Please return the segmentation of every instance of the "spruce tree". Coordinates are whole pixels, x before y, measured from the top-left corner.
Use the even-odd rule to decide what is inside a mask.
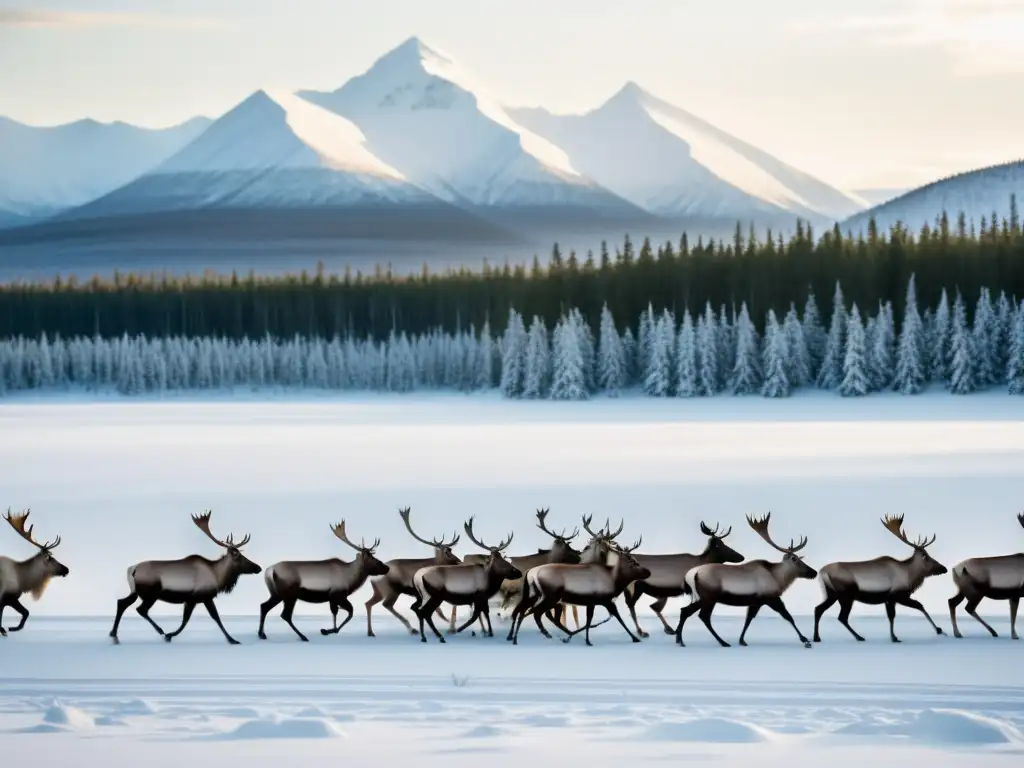
[[[816,298],[813,290],[809,289],[808,295],[804,307],[801,323],[808,350],[810,365],[811,381],[816,380],[825,356],[827,335],[822,325]]]
[[[833,300],[833,309],[822,362],[818,375],[817,382],[819,388],[831,390],[836,388],[843,379],[843,366],[845,347],[845,335],[847,322],[844,299],[841,287],[837,280]]]
[[[676,396],[681,397],[694,397],[700,394],[699,374],[697,363],[696,340],[692,316],[687,308],[683,314],[683,320],[678,333],[676,363]]]
[[[650,336],[649,352],[647,369],[643,384],[645,393],[655,397],[665,397],[671,394],[673,373],[673,351],[671,347],[675,347],[675,331],[669,314],[666,312],[655,321]]]
[[[1008,393],[1016,395],[1024,395],[1024,301],[1022,301],[1017,308],[1011,328],[1007,373]]]
[[[697,353],[699,369],[699,384],[700,394],[711,397],[719,392],[719,344],[716,317],[709,301],[704,314],[700,319],[697,329]]]
[[[522,397],[532,399],[542,398],[546,395],[551,382],[552,368],[551,352],[547,329],[543,319],[538,316],[534,316],[528,333],[524,381]]]
[[[935,310],[931,333],[929,341],[931,348],[929,357],[930,363],[930,379],[934,382],[941,382],[948,385],[950,328],[950,311],[947,290],[943,288]]]
[[[916,284],[915,276],[913,273],[908,282],[904,315],[898,346],[896,372],[893,387],[903,395],[917,394],[922,391],[927,380],[925,367],[922,360],[922,350],[924,343],[922,321],[917,307]]]
[[[777,398],[788,397],[790,393],[790,383],[787,371],[790,366],[790,355],[786,335],[777,320],[774,310],[769,310],[766,325],[763,358],[764,381],[761,391],[762,396],[769,398]]]
[[[731,379],[731,386],[733,395],[747,395],[759,393],[762,381],[761,368],[760,362],[761,354],[759,341],[756,329],[749,316],[745,301],[741,306],[740,312],[735,324],[736,332],[736,360]]]
[[[597,369],[598,387],[612,397],[617,397],[627,384],[626,361],[623,348],[622,339],[618,332],[611,312],[606,302],[602,309],[600,321]]]
[[[962,296],[958,289],[952,312],[950,351],[950,391],[954,394],[967,394],[976,390],[974,357],[975,353],[973,335],[968,325],[965,306]]]
[[[503,350],[500,388],[504,397],[517,398],[522,396],[525,370],[527,336],[521,315],[514,308],[510,312],[507,327],[503,336]]]
[[[854,303],[849,313],[847,323],[846,346],[843,364],[843,377],[838,389],[840,395],[846,397],[858,397],[867,395],[870,388],[867,365],[864,328],[856,303]]]
[[[793,388],[806,386],[811,380],[811,366],[810,355],[802,324],[799,320],[795,304],[791,303],[790,308],[785,318],[783,325],[789,355],[788,359],[787,378]]]
[[[563,315],[556,326],[553,337],[553,375],[550,395],[553,400],[588,400],[588,394],[582,349],[576,324]]]
[[[971,331],[974,362],[973,373],[973,388],[978,389],[984,389],[996,381],[996,373],[994,363],[994,351],[990,334],[993,326],[992,317],[992,308],[989,298],[987,289],[983,287],[980,292],[977,301]]]

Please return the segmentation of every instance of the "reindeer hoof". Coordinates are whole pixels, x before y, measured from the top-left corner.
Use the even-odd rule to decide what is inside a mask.
[[[953,636],[955,637],[953,638],[961,639],[963,638],[962,634],[958,631],[956,631]]]
[[[675,630],[667,627],[663,628],[663,630],[666,635],[673,635],[675,634]]]
[[[0,628],[0,637],[5,637],[7,636],[7,632],[1,626]]]
[[[742,647],[747,647],[748,645],[746,641],[745,640],[741,640],[737,643]]]
[[[237,645],[241,643],[233,638],[228,640],[229,644],[232,645]]]
[[[936,631],[937,635],[943,635],[944,633],[942,629],[938,627],[936,627]]]
[[[408,632],[412,635],[414,635],[418,634],[418,631],[414,629],[410,628]]]
[[[309,642],[308,638],[304,636],[300,636],[299,639],[303,642]]]
[[[891,639],[893,643],[901,643],[901,642],[898,638],[894,637],[891,638]]]
[[[642,641],[639,638],[635,637],[632,640],[633,643],[638,643]],[[644,635],[644,637],[647,637],[649,635]]]
[[[440,643],[442,643],[443,644],[447,642],[443,636],[439,638]]]
[[[168,643],[172,641],[173,637],[174,636],[167,634],[169,635],[163,635],[163,639]]]
[[[321,635],[326,637],[330,634],[331,634],[330,630],[325,629],[321,629],[320,631]]]
[[[809,649],[812,648],[812,644],[809,642],[805,641],[803,645],[804,645],[804,647]]]

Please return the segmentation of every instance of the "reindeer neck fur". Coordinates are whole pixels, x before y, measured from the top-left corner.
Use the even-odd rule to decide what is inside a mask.
[[[910,582],[910,592],[913,593],[919,589],[928,575],[924,565],[920,563],[915,564],[914,559],[916,555],[916,551],[908,557],[897,561],[906,568]]]
[[[773,577],[778,585],[780,595],[788,590],[791,585],[796,581],[798,572],[795,563],[785,560],[775,562],[761,561],[767,565]]]
[[[221,557],[214,560],[204,559],[209,563],[215,574],[217,583],[219,585],[218,594],[230,594],[236,586],[241,575],[241,571],[234,563],[229,553],[225,552]]]
[[[33,599],[37,601],[43,596],[52,578],[52,574],[47,572],[44,559],[45,553],[41,551],[31,557],[21,562],[15,562],[15,568],[18,574],[19,587],[22,593],[30,593]]]
[[[503,584],[505,579],[497,574],[494,563],[489,563],[483,566],[486,575],[488,590],[488,594],[492,596],[497,593]]]
[[[351,584],[350,591],[353,592],[361,588],[369,576],[368,570],[363,563],[358,558],[351,561],[347,561],[339,559],[336,561],[340,563],[343,572],[347,577],[352,579]]]
[[[601,564],[611,572],[612,579],[616,589],[619,593],[635,580],[627,577],[624,573],[624,560],[618,557],[613,565],[609,565]]]

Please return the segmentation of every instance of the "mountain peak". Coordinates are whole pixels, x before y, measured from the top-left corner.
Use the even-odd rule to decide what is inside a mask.
[[[412,36],[377,59],[371,69],[388,68],[403,68],[407,67],[424,68],[424,64],[431,62],[437,62],[450,65],[454,63],[451,58],[436,48],[430,46],[417,36]]]

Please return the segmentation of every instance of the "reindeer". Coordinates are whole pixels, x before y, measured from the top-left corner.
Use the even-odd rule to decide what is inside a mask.
[[[433,623],[433,614],[443,601],[454,605],[473,605],[473,612],[469,619],[454,632],[459,633],[479,619],[486,619],[488,637],[494,637],[489,616],[489,601],[497,592],[504,580],[521,578],[522,572],[502,556],[514,537],[512,533],[496,546],[486,545],[473,534],[473,517],[464,524],[464,531],[472,542],[489,553],[487,564],[430,565],[416,572],[413,582],[418,596],[414,608],[419,620],[421,642],[425,642],[424,623],[425,621],[443,644],[446,640]]]
[[[563,642],[568,642],[579,632],[584,632],[586,645],[591,646],[589,635],[590,629],[606,622],[613,616],[635,643],[640,641],[626,626],[614,601],[633,580],[650,578],[651,572],[637,562],[632,553],[639,547],[643,537],[631,547],[625,548],[609,542],[616,557],[613,565],[606,562],[596,562],[576,564],[545,564],[530,571],[520,604],[516,610],[518,614],[512,637],[513,644],[517,644],[518,632],[530,607],[539,631],[546,637],[552,637],[543,626],[541,616],[547,612],[553,624],[567,635]],[[586,621],[584,627],[569,631],[560,620],[548,613],[560,603],[586,606]],[[609,617],[595,625],[593,621],[594,609],[598,604],[609,612]]]
[[[20,536],[39,550],[35,555],[24,561],[17,561],[0,555],[0,621],[5,607],[9,606],[20,614],[20,622],[6,631],[0,623],[0,637],[6,637],[8,632],[18,632],[23,629],[29,616],[29,612],[20,601],[21,596],[29,592],[36,602],[42,597],[51,579],[55,577],[66,577],[70,570],[53,557],[52,550],[58,546],[61,540],[58,535],[52,542],[40,544],[32,536],[33,526],[25,527],[31,510],[13,516],[9,508],[4,518]]]
[[[709,563],[738,563],[744,560],[743,556],[725,544],[724,539],[731,534],[731,527],[721,534],[718,524],[713,531],[702,521],[699,529],[709,538],[702,554],[687,553],[654,555],[633,555],[637,562],[652,572],[649,579],[635,582],[627,587],[624,593],[624,599],[639,636],[646,638],[650,635],[638,623],[635,606],[642,595],[647,594],[657,599],[650,606],[662,623],[666,634],[675,635],[675,627],[670,626],[662,614],[669,598],[679,597],[689,593],[684,577],[692,568]]]
[[[455,565],[463,562],[453,553],[452,548],[459,542],[460,536],[457,532],[451,540],[436,539],[429,541],[418,536],[411,527],[409,517],[412,509],[407,507],[398,511],[410,535],[416,540],[433,548],[434,554],[433,558],[406,559],[393,559],[386,562],[389,568],[387,574],[371,579],[373,594],[365,603],[367,615],[367,634],[370,638],[375,636],[372,626],[372,607],[378,603],[383,603],[383,607],[404,624],[410,634],[417,634],[411,623],[394,608],[399,595],[418,597],[412,580],[418,570],[429,565]],[[454,632],[455,612],[453,607],[449,632]],[[437,608],[438,615],[444,620],[444,614]]]
[[[116,615],[109,636],[118,644],[118,628],[124,612],[138,599],[142,601],[136,611],[168,642],[181,633],[188,623],[196,605],[202,603],[229,643],[233,645],[238,643],[227,631],[222,623],[214,601],[218,595],[231,593],[241,575],[262,573],[261,567],[243,555],[240,550],[251,540],[248,534],[236,544],[231,534],[223,542],[213,536],[209,527],[211,511],[199,515],[192,515],[192,521],[209,539],[226,550],[216,561],[197,555],[169,561],[142,561],[128,568],[127,577],[130,593],[118,601]],[[184,604],[181,626],[166,634],[149,615],[149,611],[157,601],[173,604]]]
[[[567,529],[563,529],[561,533],[557,533],[546,527],[546,519],[550,510],[546,508],[536,510],[537,527],[554,540],[549,549],[538,548],[536,554],[512,557],[507,559],[525,575],[517,579],[509,579],[504,582],[498,592],[499,604],[499,611],[506,609],[521,592],[523,579],[530,569],[544,563],[561,563],[574,564],[580,562],[581,553],[572,547],[571,541],[579,535],[579,527],[575,528],[572,533],[567,533]],[[465,557],[463,562],[481,564],[488,560],[489,555],[470,554]],[[577,629],[579,625],[577,608],[573,606],[573,614]],[[561,606],[563,613],[565,606]]]
[[[1010,612],[1011,638],[1017,641],[1016,620],[1020,600],[1024,595],[1024,553],[1010,555],[967,559],[955,565],[952,570],[952,576],[958,592],[948,602],[954,637],[961,638],[956,619],[956,608],[962,601],[967,600],[966,611],[987,629],[993,637],[998,637],[997,632],[976,613],[976,608],[983,599],[1008,600]],[[1024,528],[1024,513],[1017,516],[1020,525]]]
[[[797,553],[808,544],[805,536],[797,545],[791,540],[789,547],[781,547],[772,540],[768,531],[770,512],[759,520],[747,516],[748,525],[772,547],[783,554],[783,559],[776,564],[762,559],[739,564],[708,564],[699,566],[687,572],[686,581],[695,601],[681,610],[679,623],[675,631],[677,644],[683,647],[682,632],[686,620],[695,613],[699,613],[700,618],[713,636],[724,647],[730,647],[716,632],[711,623],[711,617],[716,604],[748,607],[739,642],[740,646],[746,646],[745,633],[762,606],[770,607],[792,626],[805,647],[810,648],[811,644],[800,631],[782,600],[782,596],[797,578],[812,579],[818,574]]]
[[[840,608],[838,620],[860,643],[865,639],[852,628],[848,620],[855,601],[870,605],[884,604],[889,621],[891,642],[900,643],[894,632],[895,609],[897,604],[920,611],[939,635],[943,634],[921,603],[912,597],[927,577],[945,574],[948,569],[931,557],[926,548],[935,542],[935,535],[930,539],[921,538],[914,542],[910,542],[902,530],[904,515],[894,516],[887,515],[882,519],[883,527],[914,550],[909,558],[902,560],[884,556],[865,561],[831,563],[821,568],[819,577],[823,592],[823,601],[815,608],[814,642],[821,642],[819,626],[822,617],[834,603],[839,602]]]
[[[282,561],[267,568],[263,576],[271,597],[261,605],[258,638],[265,640],[264,625],[268,612],[281,602],[285,603],[280,616],[304,642],[309,640],[293,625],[292,616],[297,601],[319,604],[328,602],[332,616],[333,628],[320,630],[322,636],[336,634],[353,618],[353,608],[348,598],[363,585],[368,577],[386,575],[390,568],[373,555],[381,540],[377,539],[368,548],[363,540],[358,546],[348,539],[344,520],[330,528],[336,537],[357,552],[355,560],[349,562],[336,558],[317,561]],[[339,607],[347,612],[347,616],[339,627],[337,620]]]

